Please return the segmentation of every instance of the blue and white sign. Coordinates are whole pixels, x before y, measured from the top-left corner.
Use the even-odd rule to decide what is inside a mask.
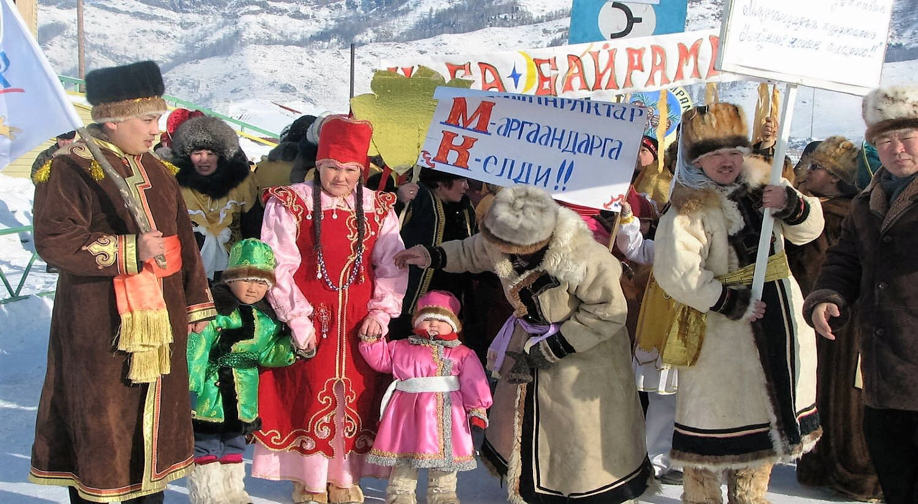
[[[569,40],[569,44],[574,44],[607,40],[629,37],[640,37],[684,32],[687,9],[687,0],[631,0],[624,2],[605,0],[573,0]]]

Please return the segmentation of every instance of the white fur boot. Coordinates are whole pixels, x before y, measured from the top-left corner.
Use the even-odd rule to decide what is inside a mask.
[[[233,463],[221,464],[227,504],[251,504],[252,500],[245,490],[244,480],[245,476],[245,470],[244,463]]]
[[[189,492],[190,504],[225,504],[228,502],[221,468],[221,464],[215,462],[202,465],[196,465],[187,479],[187,485]]]

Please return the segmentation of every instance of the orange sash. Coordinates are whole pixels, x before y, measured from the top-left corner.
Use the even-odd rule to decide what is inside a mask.
[[[176,274],[182,269],[181,244],[177,235],[164,237],[166,268],[160,268],[153,259],[147,260],[137,275],[119,275],[113,279],[118,311],[121,317],[121,325],[118,338],[118,350],[132,354],[128,378],[133,383],[151,383],[171,371],[170,349],[169,344],[173,342],[172,328],[162,290],[160,279]]]

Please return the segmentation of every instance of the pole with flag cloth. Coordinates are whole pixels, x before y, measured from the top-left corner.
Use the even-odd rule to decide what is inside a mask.
[[[59,80],[26,26],[12,0],[0,0],[0,91],[0,170],[52,137],[82,127],[82,121],[69,100]]]
[[[130,191],[124,179],[110,164],[84,126],[49,62],[32,36],[11,0],[0,0],[0,78],[0,169],[48,139],[64,132],[76,130],[104,172],[116,185],[127,209],[131,212],[141,233],[153,231],[151,223],[137,200]],[[166,267],[165,256],[155,256],[156,263],[162,268]]]

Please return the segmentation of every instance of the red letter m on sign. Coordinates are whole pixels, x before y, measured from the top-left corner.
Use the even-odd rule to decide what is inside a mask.
[[[488,127],[494,102],[482,101],[470,117],[468,115],[468,109],[466,99],[461,97],[453,98],[453,103],[446,124],[466,129],[470,129],[484,133],[488,133]],[[478,119],[474,127],[469,126]]]

